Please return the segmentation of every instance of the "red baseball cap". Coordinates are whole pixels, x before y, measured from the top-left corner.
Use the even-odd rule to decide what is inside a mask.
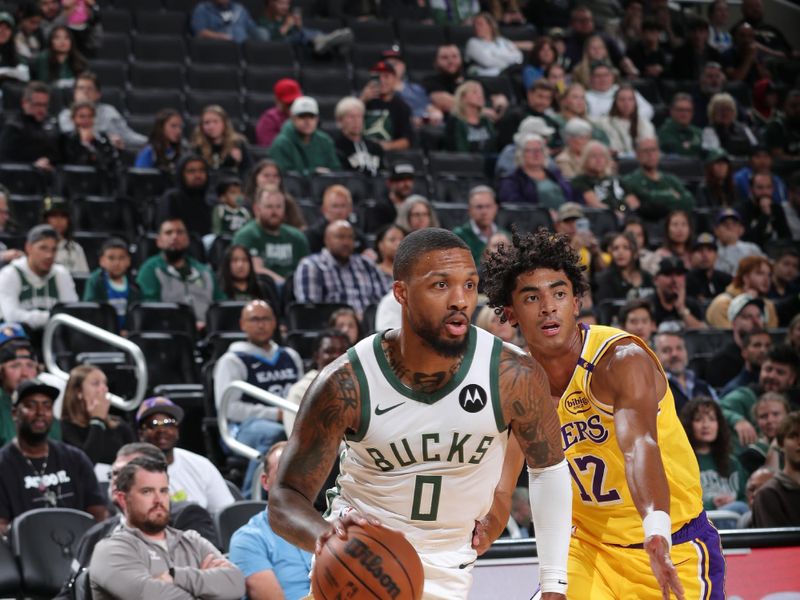
[[[276,82],[273,88],[273,93],[277,100],[287,105],[291,105],[293,101],[302,95],[302,92],[299,83],[293,79],[285,78]]]

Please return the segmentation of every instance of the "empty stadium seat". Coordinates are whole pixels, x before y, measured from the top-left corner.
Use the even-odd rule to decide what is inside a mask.
[[[684,339],[687,352],[690,358],[695,355],[704,354],[711,354],[717,351],[734,338],[731,330],[707,329],[709,330],[688,330],[685,332]]]
[[[214,516],[215,523],[219,534],[223,552],[228,552],[231,537],[237,530],[243,526],[255,515],[265,510],[268,502],[259,500],[240,500],[224,508]]]
[[[242,120],[244,116],[243,106],[238,91],[222,91],[218,90],[210,91],[191,90],[186,92],[186,99],[187,113],[199,116],[205,107],[213,104],[222,106],[225,110],[230,118],[234,120]]]
[[[183,36],[188,30],[188,22],[189,16],[186,12],[176,11],[160,11],[156,12],[144,10],[137,10],[135,14],[136,27],[138,32],[142,33],[175,36]]]
[[[318,330],[326,328],[328,320],[331,314],[337,310],[344,308],[350,308],[349,305],[341,303],[292,303],[286,309],[288,324],[288,329],[298,331]]]
[[[275,41],[262,41],[248,40],[242,44],[241,48],[242,56],[247,65],[253,67],[273,67],[290,68],[294,71],[296,59],[291,44],[287,42]]]
[[[214,90],[230,92],[234,92],[238,91],[241,85],[238,71],[227,66],[207,65],[192,64],[186,69],[186,83],[187,87],[193,90]]]
[[[150,34],[140,33],[132,37],[132,46],[133,58],[137,61],[144,62],[173,63],[181,65],[185,62],[187,52],[181,35]]]
[[[359,41],[356,37],[356,42],[352,49],[352,64],[355,69],[365,71],[370,68],[381,59],[381,53],[387,49],[388,45],[387,41],[382,41],[366,43]]]
[[[12,221],[20,231],[25,232],[35,225],[42,221],[42,214],[43,200],[41,195],[11,195],[8,199],[8,205]]]
[[[619,231],[620,229],[616,216],[612,210],[599,208],[583,207],[584,214],[590,222],[590,227],[593,234],[600,240],[609,233]]]
[[[192,63],[213,64],[224,64],[233,67],[238,67],[240,62],[239,45],[231,41],[200,38],[192,38],[189,42],[189,56]]]
[[[162,172],[156,169],[136,168],[131,168],[127,170],[125,190],[127,194],[135,201],[140,203],[156,199],[161,196],[168,186],[168,180]]]
[[[93,166],[79,165],[71,165],[67,164],[60,167],[58,177],[59,175],[61,194],[69,198],[75,198],[79,196],[94,195],[103,195],[111,191],[107,189],[106,178],[99,176],[97,170]]]
[[[105,33],[102,37],[102,43],[98,55],[102,56],[103,60],[128,61],[131,49],[129,35],[128,33]]]
[[[441,227],[447,229],[451,230],[467,222],[468,218],[468,205],[465,203],[449,202],[432,202],[433,209],[437,216]]]
[[[74,227],[81,230],[103,232],[107,235],[113,232],[123,232],[127,240],[132,240],[135,229],[136,219],[130,201],[123,197],[105,196],[83,196],[76,199],[74,203],[75,213]]]
[[[468,201],[470,189],[478,185],[486,185],[487,183],[483,177],[474,177],[446,175],[438,175],[433,178],[433,195],[436,201],[443,203],[463,203]]]
[[[140,347],[147,363],[148,379],[148,390],[151,391],[158,386],[166,384],[199,384],[199,377],[194,359],[193,344],[189,337],[184,334],[147,331],[129,334],[129,340]]]
[[[178,90],[183,87],[184,79],[184,68],[179,62],[149,62],[131,62],[130,68],[129,81],[131,92],[153,88],[165,90]]]
[[[195,318],[194,312],[191,307],[185,304],[170,302],[142,302],[129,307],[127,318],[128,329],[133,332],[164,332],[185,334],[189,339],[194,339],[196,333]]]
[[[310,96],[317,98],[320,96],[335,96],[337,103],[340,98],[351,94],[353,90],[352,82],[347,74],[340,69],[330,68],[321,68],[303,67],[301,74],[301,85],[304,93]]]
[[[278,80],[286,78],[296,78],[296,73],[293,67],[289,65],[281,66],[258,66],[248,65],[243,72],[243,82],[244,86],[248,91],[271,96],[274,85]]]
[[[509,231],[511,230],[512,225],[516,225],[522,232],[534,232],[543,227],[549,230],[553,231],[553,224],[551,216],[548,209],[539,206],[502,204],[498,213],[497,222],[498,226]]]
[[[429,153],[429,167],[430,173],[434,178],[444,175],[451,175],[473,177],[484,172],[484,159],[482,155],[470,153],[436,151]]]
[[[4,539],[0,543],[0,595],[7,597],[15,597],[21,589],[21,579],[11,547]]]
[[[118,33],[129,34],[133,27],[133,22],[130,11],[107,7],[104,7],[100,14],[100,22],[103,28],[104,34],[111,33]]]
[[[205,348],[209,361],[216,361],[224,354],[232,343],[239,341],[247,341],[247,336],[242,332],[233,332],[226,331],[222,332],[215,332],[209,335],[205,342]]]
[[[421,43],[417,45],[404,47],[403,52],[403,57],[406,62],[408,70],[413,73],[419,81],[422,77],[422,73],[433,71],[437,49],[437,45],[422,45]]]
[[[156,12],[161,11],[163,7],[162,0],[114,0],[114,7],[118,9],[126,10],[130,12],[139,11],[145,11]]]
[[[336,184],[345,186],[351,193],[355,205],[372,196],[372,187],[369,179],[357,172],[332,172],[330,173],[318,173],[311,176],[311,197],[317,201],[321,202],[325,190],[329,187]]]
[[[303,360],[306,371],[311,367],[313,356],[313,347],[319,335],[319,331],[310,331],[289,331],[286,336],[285,344],[293,349],[300,355]]]
[[[439,47],[447,42],[447,35],[444,27],[436,24],[426,24],[407,21],[397,21],[397,35],[404,52],[411,47],[428,46]]]
[[[99,82],[102,86],[103,100],[105,102],[106,87],[113,87],[124,88],[128,80],[128,68],[127,61],[101,59],[103,60],[90,60],[88,69],[97,75]]]
[[[370,20],[348,19],[347,26],[353,31],[354,41],[358,44],[366,43],[375,44],[383,44],[385,48],[389,47],[395,38],[395,33],[391,22],[384,20]]]
[[[160,110],[164,108],[171,108],[183,112],[184,110],[184,100],[182,92],[177,89],[146,89],[142,90],[136,89],[130,89],[126,96],[126,102],[128,109],[131,113],[149,116],[150,122],[152,122],[153,116]]]
[[[239,323],[242,310],[247,303],[244,301],[235,301],[231,300],[211,304],[206,315],[206,330],[209,335],[218,332],[240,332],[241,330]]]
[[[48,182],[45,176],[29,164],[11,163],[2,163],[0,166],[0,183],[7,187],[11,193],[15,194],[28,195],[41,194],[45,193],[48,187]]]
[[[118,352],[118,348],[113,347],[95,338],[68,327],[59,327],[54,334],[53,343],[53,351],[57,364],[63,369],[68,371],[78,364],[78,355],[92,353],[109,353]],[[118,331],[118,324],[116,312],[112,306],[106,303],[86,302],[59,303],[51,311],[52,315],[64,313],[87,322],[100,328],[113,333]]]

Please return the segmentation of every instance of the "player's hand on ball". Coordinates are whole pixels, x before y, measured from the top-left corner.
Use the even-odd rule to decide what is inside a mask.
[[[381,526],[381,522],[376,519],[367,517],[353,510],[343,516],[332,521],[328,529],[323,532],[317,539],[315,546],[315,554],[319,554],[328,539],[334,535],[344,540],[347,539],[347,529],[350,525],[355,524],[362,526],[369,524],[377,526]]]
[[[644,547],[649,556],[651,568],[661,589],[663,600],[669,600],[671,591],[680,600],[685,600],[684,590],[676,569],[670,558],[668,541],[660,535],[653,535],[645,540]]]

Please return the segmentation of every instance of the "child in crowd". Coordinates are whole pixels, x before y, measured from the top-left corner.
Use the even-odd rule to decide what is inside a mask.
[[[212,232],[217,235],[233,235],[252,218],[249,212],[242,204],[244,200],[241,181],[237,178],[224,178],[217,186],[218,203],[214,208],[212,214]]]
[[[95,302],[106,302],[112,305],[117,313],[118,325],[121,332],[125,329],[125,320],[128,307],[140,300],[140,292],[133,279],[129,278],[127,274],[131,264],[131,258],[127,243],[119,238],[111,237],[101,247],[99,258],[100,267],[92,272],[86,283],[83,300]]]

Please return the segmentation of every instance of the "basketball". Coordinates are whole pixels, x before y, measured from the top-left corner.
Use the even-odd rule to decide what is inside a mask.
[[[424,577],[422,564],[415,550],[402,534],[394,530],[367,524],[363,526],[353,524],[347,528],[348,538],[343,540],[334,535],[329,538],[315,561],[311,585],[314,600],[332,600],[340,598],[391,600],[418,600],[422,597]]]

